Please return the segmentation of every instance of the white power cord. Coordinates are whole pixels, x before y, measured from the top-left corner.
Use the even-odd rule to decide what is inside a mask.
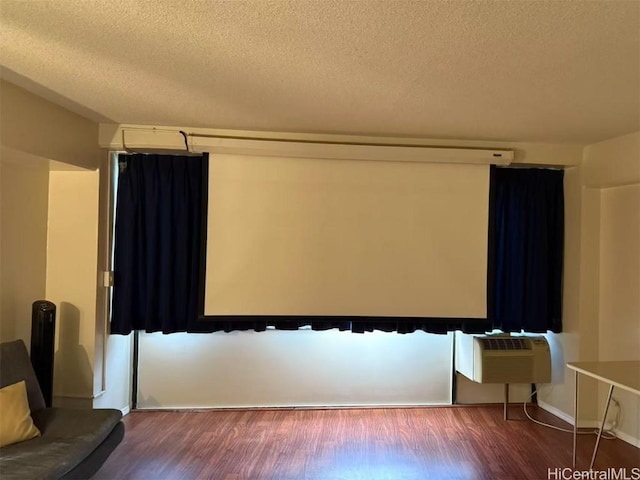
[[[533,422],[540,425],[560,431],[568,433],[573,433],[573,430],[565,429],[557,426],[542,422],[531,417],[527,410],[527,405],[528,401],[533,395],[537,393],[537,390],[534,390],[524,402],[523,405],[524,412],[527,418]],[[617,438],[616,434],[611,430],[603,430],[601,438],[609,440]],[[618,409],[615,421],[613,423],[613,427],[614,429],[619,420],[620,412],[620,408],[618,403],[614,398],[612,400],[618,408]],[[587,434],[591,435],[593,434],[597,435],[600,429],[597,428],[593,430],[584,431],[586,430],[576,432],[579,434]]]

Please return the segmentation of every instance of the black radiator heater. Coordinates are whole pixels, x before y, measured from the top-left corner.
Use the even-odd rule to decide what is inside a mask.
[[[30,352],[31,361],[47,407],[52,407],[53,387],[54,359],[56,306],[51,302],[44,300],[38,300],[33,303],[32,308],[31,353]]]

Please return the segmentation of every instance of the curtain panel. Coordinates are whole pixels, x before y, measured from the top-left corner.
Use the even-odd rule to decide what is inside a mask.
[[[120,173],[118,179],[114,248],[114,285],[112,307],[111,333],[125,335],[134,330],[169,333],[186,331],[189,323],[197,318],[202,206],[203,184],[203,164],[207,157],[132,154],[119,156]]]
[[[551,331],[558,333],[562,331],[562,288],[564,233],[564,211],[563,170],[504,168],[492,167],[491,172],[488,301],[488,313],[495,328],[508,332],[522,331],[540,333]]]

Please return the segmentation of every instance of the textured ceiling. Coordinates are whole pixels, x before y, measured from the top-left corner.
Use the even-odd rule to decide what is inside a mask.
[[[640,129],[640,1],[446,1],[252,0],[248,1],[84,0],[26,1],[0,0],[2,47],[0,59],[6,78],[94,119],[126,123],[261,130],[551,142],[591,143]]]

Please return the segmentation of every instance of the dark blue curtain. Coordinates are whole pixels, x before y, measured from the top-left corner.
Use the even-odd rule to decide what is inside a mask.
[[[206,157],[133,154],[119,156],[120,173],[118,179],[114,253],[114,284],[112,310],[111,333],[127,334],[134,330],[169,333],[186,331],[189,323],[196,320],[198,315],[198,293],[203,195],[206,196],[203,162],[207,161]]]
[[[564,237],[564,212],[563,171],[546,169],[520,169],[491,167],[489,257],[488,312],[494,327],[507,332],[525,331],[542,333],[547,331],[560,332],[562,328],[562,280]]]

